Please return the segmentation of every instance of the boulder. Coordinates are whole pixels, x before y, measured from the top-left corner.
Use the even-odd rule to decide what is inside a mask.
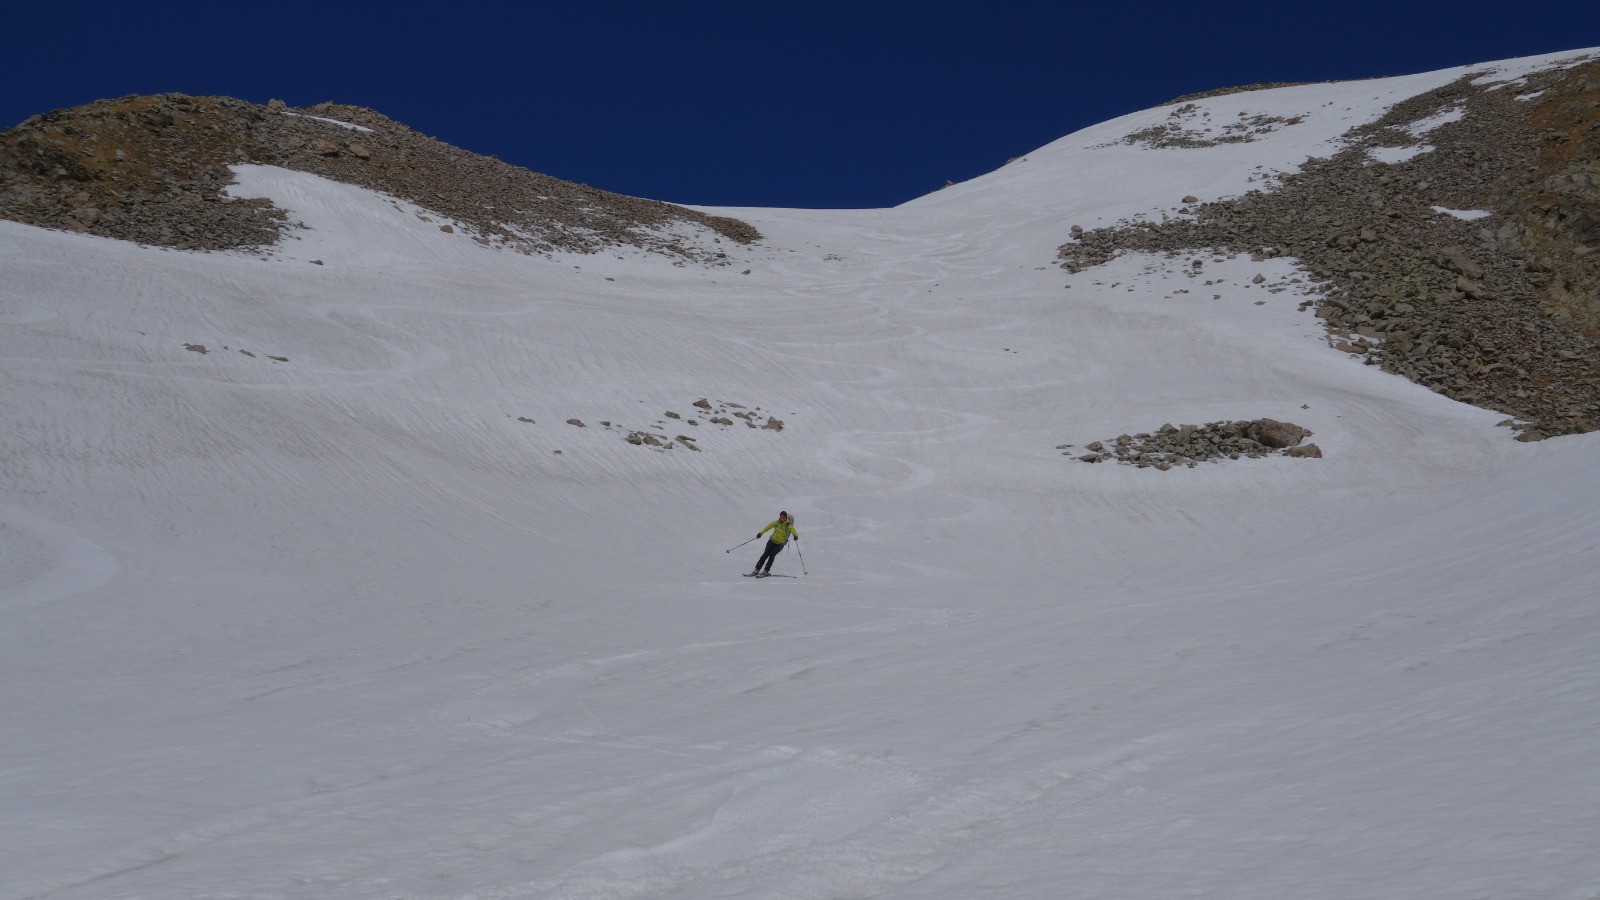
[[[1271,419],[1263,418],[1252,424],[1248,432],[1250,438],[1267,447],[1274,449],[1282,449],[1292,447],[1300,443],[1303,439],[1312,433],[1308,430],[1296,425]]]

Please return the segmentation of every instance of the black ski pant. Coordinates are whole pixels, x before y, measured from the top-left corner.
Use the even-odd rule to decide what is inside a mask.
[[[763,571],[770,572],[773,560],[784,549],[786,545],[777,543],[769,539],[762,555],[756,564],[755,571]]]

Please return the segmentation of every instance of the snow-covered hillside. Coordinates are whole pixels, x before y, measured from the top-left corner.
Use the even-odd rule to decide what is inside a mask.
[[[545,259],[485,248],[410,205],[301,172],[241,166],[234,197],[269,197],[306,226],[271,255],[179,253],[0,222],[0,357],[6,426],[0,438],[0,898],[303,897],[1269,898],[1598,896],[1600,597],[1600,434],[1517,444],[1493,412],[1459,404],[1330,349],[1291,259],[1207,258],[1203,291],[1184,260],[1134,254],[1071,276],[1051,264],[1069,232],[1244,192],[1402,100],[1476,70],[1501,81],[1587,55],[1569,54],[1403,78],[1276,89],[1198,101],[1221,122],[1256,114],[1300,121],[1241,143],[1172,152],[1117,142],[1168,114],[1144,111],[1067,137],[991,174],[889,211],[732,210],[766,236],[724,268],[676,267],[641,252]],[[1263,416],[1309,427],[1323,459],[1245,459],[1164,471],[1077,461],[1075,447],[1161,426]],[[762,544],[747,542],[783,508],[796,516],[801,539],[766,580],[744,579]]]

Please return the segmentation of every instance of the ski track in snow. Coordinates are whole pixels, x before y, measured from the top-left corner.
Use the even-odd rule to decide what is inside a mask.
[[[1249,190],[1260,171],[1285,172],[1396,102],[1475,70],[1509,84],[1565,55],[1404,78],[1289,88],[1201,101],[1223,123],[1240,112],[1306,117],[1251,144],[1162,152],[1115,143],[1168,114],[1146,110],[1065,138],[993,173],[889,211],[732,210],[768,235],[721,270],[678,269],[630,252],[548,260],[486,250],[402,202],[302,174],[241,166],[235,196],[270,196],[308,226],[271,254],[180,254],[0,223],[0,369],[9,388],[0,520],[0,830],[0,899],[170,896],[428,898],[1594,896],[1596,635],[1595,435],[1517,445],[1489,412],[1458,405],[1336,353],[1299,303],[1312,287],[1287,260],[1129,256],[1069,277],[1051,263],[1073,224],[1093,226]],[[1174,424],[1262,415],[1310,426],[1324,460],[1269,459],[1167,472],[1080,463],[1056,448]],[[776,567],[797,579],[741,579],[761,545],[732,548],[784,507],[796,515],[807,569],[786,549]],[[783,418],[785,431],[684,423],[701,396]],[[696,434],[701,453],[626,445],[625,433]]]

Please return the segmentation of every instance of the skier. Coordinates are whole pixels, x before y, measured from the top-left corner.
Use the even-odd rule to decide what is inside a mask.
[[[784,548],[787,541],[792,537],[796,542],[800,538],[786,511],[780,511],[778,518],[759,531],[757,537],[764,535],[770,530],[772,535],[764,549],[763,553],[750,575],[757,577],[764,577],[769,574],[774,559]]]

